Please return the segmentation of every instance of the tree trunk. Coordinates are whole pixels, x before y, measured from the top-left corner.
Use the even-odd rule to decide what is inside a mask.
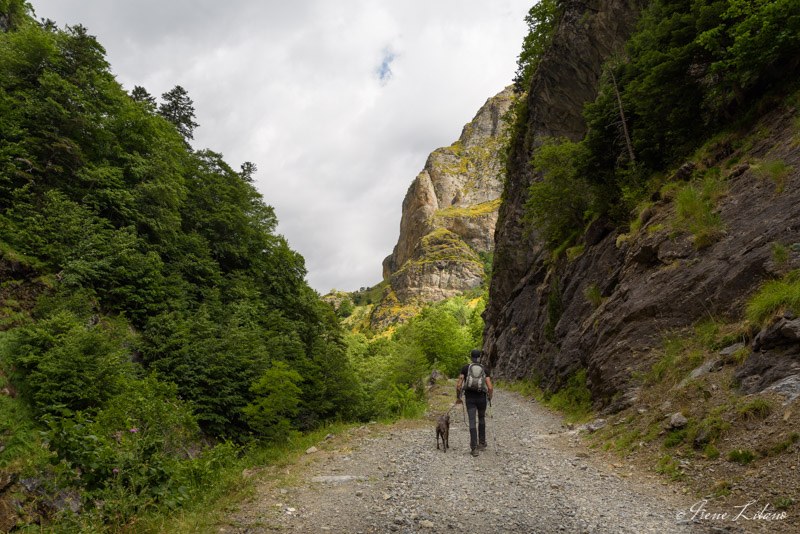
[[[630,137],[628,132],[627,125],[620,94],[613,71],[612,69],[609,69],[616,96],[618,101],[619,111],[628,152],[629,156],[631,162],[635,162],[635,158]]]

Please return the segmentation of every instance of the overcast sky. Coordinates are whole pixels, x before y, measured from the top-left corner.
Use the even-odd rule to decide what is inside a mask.
[[[235,170],[246,160],[257,163],[256,186],[279,217],[279,231],[306,260],[309,284],[323,294],[332,288],[349,291],[381,281],[381,263],[397,242],[403,196],[432,150],[453,143],[484,101],[511,83],[525,30],[524,17],[534,0],[110,0],[31,0],[38,18],[50,18],[60,25],[83,23],[105,48],[114,74],[127,91],[140,84],[156,97],[178,84],[187,89],[197,111],[194,147],[220,151]]]

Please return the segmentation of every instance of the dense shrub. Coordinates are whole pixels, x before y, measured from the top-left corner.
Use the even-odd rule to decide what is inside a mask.
[[[123,346],[126,336],[124,325],[119,326],[109,322],[91,324],[90,319],[77,317],[72,311],[64,310],[31,325],[14,330],[7,335],[0,346],[0,357],[14,369],[10,376],[25,397],[31,401],[38,413],[60,413],[64,411],[97,410],[110,398],[121,390],[124,379],[133,372],[126,362],[127,352]]]
[[[304,261],[276,231],[277,217],[252,184],[253,164],[236,173],[217,152],[191,149],[194,112],[187,94],[175,89],[171,108],[159,107],[141,86],[128,96],[111,73],[102,46],[81,26],[59,29],[53,22],[35,22],[24,2],[0,0],[0,15],[10,14],[10,32],[0,32],[0,235],[4,256],[22,258],[47,284],[47,292],[0,337],[0,365],[20,392],[20,399],[0,404],[0,412],[15,411],[0,424],[5,446],[0,452],[0,464],[21,464],[20,455],[30,454],[27,465],[44,472],[41,461],[50,457],[58,483],[81,490],[85,513],[80,519],[62,518],[77,531],[95,531],[98,520],[116,531],[148,509],[170,509],[197,498],[236,457],[240,443],[275,439],[337,419],[351,420],[367,416],[365,393],[357,382],[336,316],[306,283]],[[49,449],[38,446],[40,432]]]
[[[291,422],[293,417],[297,415],[299,408],[301,390],[297,385],[302,379],[301,375],[288,367],[287,363],[280,361],[275,361],[269,369],[265,370],[260,379],[251,386],[252,392],[256,395],[257,401],[244,407],[245,414],[250,417],[250,424],[266,438],[275,441],[285,438],[291,434]]]

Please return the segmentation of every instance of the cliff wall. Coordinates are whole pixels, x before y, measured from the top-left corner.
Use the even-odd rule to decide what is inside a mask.
[[[508,378],[541,377],[544,388],[557,389],[578,369],[587,369],[587,384],[595,400],[595,407],[616,411],[634,403],[637,397],[636,375],[650,370],[660,353],[665,337],[709,318],[729,323],[741,321],[745,302],[765,281],[800,266],[800,157],[797,150],[797,108],[778,103],[750,127],[708,147],[680,169],[674,182],[715,168],[720,171],[721,190],[715,208],[723,229],[708,246],[697,246],[691,233],[678,222],[674,197],[656,193],[638,231],[626,236],[601,219],[592,223],[571,254],[554,261],[533,232],[528,234],[522,220],[528,186],[538,178],[528,164],[540,138],[560,135],[576,141],[586,132],[581,113],[585,102],[593,99],[603,59],[619,48],[630,33],[640,5],[608,0],[593,3],[567,2],[553,42],[534,75],[528,95],[527,135],[518,138],[512,149],[510,171],[496,232],[495,263],[487,308],[484,349],[496,376]],[[749,346],[746,364],[737,373],[748,393],[762,390],[772,383],[800,371],[799,347],[796,342],[766,349],[759,342]],[[770,180],[761,170],[767,161],[782,161],[787,171],[780,181]],[[791,251],[784,262],[778,263],[773,252],[776,244]]]
[[[581,140],[587,129],[582,113],[585,102],[594,100],[602,65],[606,58],[619,49],[632,32],[636,15],[643,6],[637,1],[599,0],[591,2],[567,1],[562,6],[562,13],[551,46],[546,50],[532,79],[527,95],[526,136],[517,136],[511,149],[509,175],[496,229],[493,277],[490,288],[490,301],[487,310],[487,323],[494,323],[501,312],[501,308],[510,300],[513,290],[530,269],[544,260],[542,244],[532,235],[526,235],[526,227],[522,221],[528,186],[537,178],[528,162],[541,139],[547,137],[565,137],[573,141]]]

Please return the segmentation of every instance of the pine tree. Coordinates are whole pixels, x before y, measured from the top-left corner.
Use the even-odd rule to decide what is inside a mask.
[[[151,111],[154,111],[156,108],[156,100],[144,87],[136,85],[131,93],[131,99],[135,102],[144,103],[146,108]]]
[[[188,93],[182,86],[177,85],[171,90],[162,94],[163,102],[158,109],[159,114],[176,126],[180,134],[187,140],[193,139],[193,131],[199,125],[194,121],[195,115],[193,101],[189,98]]]
[[[254,162],[246,161],[241,166],[241,170],[239,174],[245,182],[252,183],[253,175],[259,170]]]

